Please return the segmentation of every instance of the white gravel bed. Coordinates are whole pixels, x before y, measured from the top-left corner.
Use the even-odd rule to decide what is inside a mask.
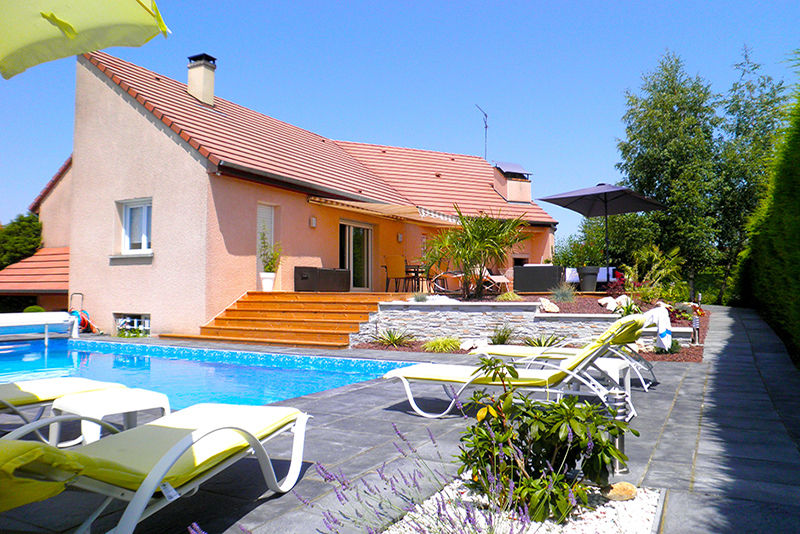
[[[628,501],[609,501],[601,496],[597,488],[588,488],[589,505],[594,509],[586,509],[573,515],[568,521],[560,525],[550,521],[532,524],[524,531],[519,530],[521,524],[507,513],[502,513],[494,519],[495,534],[649,534],[653,529],[658,509],[660,491],[638,487],[636,497]],[[485,532],[488,528],[478,512],[478,525],[473,528],[465,518],[467,501],[477,507],[486,504],[486,499],[476,496],[462,485],[462,481],[456,481],[428,500],[383,532],[387,534],[417,534],[424,532],[443,534],[461,534]],[[454,528],[442,523],[437,510],[442,502],[447,503],[447,513],[456,519]]]

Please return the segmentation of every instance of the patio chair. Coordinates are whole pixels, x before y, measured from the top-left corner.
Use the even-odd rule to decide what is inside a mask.
[[[617,388],[610,389],[588,371],[600,355],[605,353],[609,343],[598,339],[585,347],[573,356],[557,360],[540,360],[536,362],[537,369],[533,369],[531,364],[519,369],[517,378],[508,377],[507,384],[512,384],[523,393],[544,393],[547,400],[558,400],[566,395],[584,395],[597,398],[609,407],[616,398],[622,396],[629,409],[628,414],[632,417],[635,413],[629,396],[623,391]],[[481,373],[476,366],[427,363],[422,363],[392,370],[384,375],[384,379],[399,379],[403,385],[409,402],[412,408],[418,415],[428,418],[439,418],[449,413],[459,402],[459,397],[468,386],[502,387],[503,383]],[[450,403],[444,411],[438,414],[426,412],[419,407],[411,390],[410,382],[432,383],[442,385],[446,395],[450,398]],[[581,390],[584,385],[587,389]]]
[[[448,271],[438,272],[432,267],[429,276],[428,286],[431,292],[435,294],[444,295],[458,295],[462,293],[462,282],[463,274],[455,271]]]
[[[399,291],[401,280],[402,282],[403,291],[407,290],[409,282],[414,278],[409,276],[406,271],[406,259],[401,255],[387,255],[385,258],[385,265],[381,266],[386,270],[386,282],[385,291],[388,292],[389,288],[390,280],[394,280],[395,284],[395,291]]]
[[[86,519],[76,532],[90,532],[92,522],[116,499],[128,502],[114,533],[131,534],[138,523],[181,496],[193,494],[200,485],[248,454],[255,454],[268,489],[283,494],[293,487],[299,477],[308,415],[290,407],[198,404],[132,429],[108,436],[92,443],[67,450],[58,449],[42,442],[17,440],[27,432],[57,420],[74,420],[83,418],[70,415],[39,421],[21,428],[0,439],[0,512],[53,497],[70,487],[106,496],[102,504]],[[291,463],[283,482],[278,482],[269,456],[262,444],[288,430],[294,431]]]
[[[512,280],[508,278],[505,274],[492,274],[488,269],[484,269],[482,282],[484,286],[484,291],[491,294],[498,294],[510,291],[512,287]]]
[[[4,383],[0,383],[0,413],[9,413],[20,417],[25,424],[40,419],[46,407],[50,405],[56,399],[71,394],[125,387],[124,385],[116,383],[99,381],[78,377],[60,377]],[[25,416],[19,409],[37,407],[40,411],[31,419]]]

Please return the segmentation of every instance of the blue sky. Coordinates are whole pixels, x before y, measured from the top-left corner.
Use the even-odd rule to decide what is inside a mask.
[[[787,59],[800,45],[800,2],[713,1],[703,2],[191,2],[159,0],[159,6],[172,33],[167,40],[159,36],[141,48],[112,48],[108,52],[184,82],[188,55],[205,52],[217,57],[216,95],[331,138],[479,155],[484,155],[483,119],[475,104],[489,113],[488,160],[518,162],[533,174],[533,198],[620,179],[616,143],[625,133],[621,122],[627,90],[638,91],[643,73],[652,72],[667,49],[683,57],[688,74],[701,74],[717,92],[725,92],[736,77],[733,67],[746,44],[766,73],[793,84],[797,79]],[[0,222],[7,223],[27,207],[72,151],[75,59],[69,58],[32,68],[8,81],[0,79],[0,150],[4,163],[0,172]],[[558,236],[575,232],[581,216],[544,202],[542,206],[560,222]]]

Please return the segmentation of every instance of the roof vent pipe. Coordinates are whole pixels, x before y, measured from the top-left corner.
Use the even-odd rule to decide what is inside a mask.
[[[216,63],[216,58],[204,53],[196,55],[189,56],[188,75],[188,93],[204,103],[213,106],[214,104],[214,86]]]

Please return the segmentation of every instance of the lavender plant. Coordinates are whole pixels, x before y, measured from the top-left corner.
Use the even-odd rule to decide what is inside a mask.
[[[338,503],[338,509],[323,509],[321,513],[324,532],[337,533],[358,528],[369,534],[378,532],[399,519],[409,530],[422,533],[433,532],[444,534],[486,534],[522,532],[529,522],[526,510],[512,510],[506,501],[495,499],[493,494],[477,495],[465,491],[461,479],[431,467],[422,457],[412,442],[393,424],[397,439],[394,446],[402,456],[410,461],[411,467],[389,473],[385,464],[371,477],[363,477],[357,481],[350,480],[340,471],[335,474],[320,464],[315,465],[316,471],[323,480],[331,485]],[[432,432],[428,429],[428,437],[435,452],[437,463],[445,461]],[[314,508],[314,504],[295,491],[294,495],[307,506]],[[426,501],[423,484],[437,493]]]

